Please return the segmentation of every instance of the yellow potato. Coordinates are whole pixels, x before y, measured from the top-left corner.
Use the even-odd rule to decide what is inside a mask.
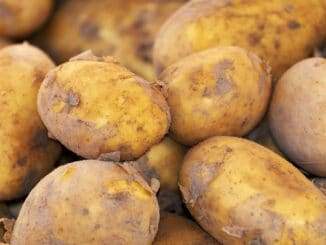
[[[243,136],[253,129],[262,118],[267,108],[268,103],[271,91],[271,79],[268,65],[254,54],[238,47],[220,47],[218,48],[210,49],[190,55],[169,66],[159,77],[166,87],[167,95],[167,101],[170,108],[172,121],[170,130],[173,138],[186,145],[193,145],[209,137],[219,135],[224,135]]]
[[[162,1],[144,0],[76,0],[74,1],[63,1],[54,15],[49,24],[37,38],[36,43],[46,50],[59,63],[66,61],[71,57],[85,50],[91,49],[97,55],[111,55],[118,58],[127,68],[153,82],[155,78],[155,71],[152,62],[152,47],[156,34],[160,27],[167,18],[187,0],[166,0]]]
[[[280,80],[277,82],[270,106],[269,121],[271,131],[276,142],[282,151],[288,158],[308,172],[318,176],[326,177],[326,58],[311,58],[302,61],[296,64],[283,74]]]
[[[22,0],[0,0],[0,36],[13,37],[24,37],[30,34],[40,27],[44,23],[48,17],[50,13],[52,8],[53,2],[52,0],[30,0],[26,1]]]
[[[269,61],[275,78],[279,78],[282,73],[292,65],[311,54],[313,50],[326,36],[326,5],[324,0],[275,0],[271,1],[253,0],[193,0],[186,4],[166,21],[157,36],[154,47],[154,62],[158,73],[181,58],[198,51],[222,45],[235,45],[252,51],[264,59]]]
[[[53,137],[57,139],[71,151],[85,158],[108,160],[126,160],[137,159],[153,145],[161,141],[168,130],[170,123],[170,115],[168,106],[161,92],[152,85],[122,66],[111,57],[98,58],[90,53],[86,52],[59,66],[48,73],[40,89],[38,97],[38,110],[43,121]]]
[[[227,245],[250,244],[305,244],[324,245],[326,240],[326,197],[298,170],[291,164],[275,153],[253,142],[244,139],[233,137],[222,136],[211,138],[192,148],[186,156],[181,171],[179,180],[180,188],[187,206],[192,215],[205,230],[222,243]]]
[[[39,182],[27,198],[16,221],[10,245],[35,244],[95,245],[102,244],[129,244],[142,245],[151,244],[157,232],[159,220],[159,210],[155,194],[134,168],[127,164],[119,164],[89,160],[76,162],[59,167]]]
[[[160,220],[159,229],[156,237],[152,245],[211,245],[215,245],[219,244],[217,241],[202,230],[193,222],[187,219],[177,215],[170,213],[162,213]]]
[[[1,161],[0,168],[0,200],[9,200],[21,197],[28,193],[33,186],[46,174],[51,170],[60,153],[61,148],[59,144],[51,140],[47,136],[47,132],[38,115],[36,103],[38,91],[45,74],[55,66],[50,59],[40,50],[27,44],[18,44],[9,46],[0,50],[0,103],[1,107],[0,114],[0,157]]]

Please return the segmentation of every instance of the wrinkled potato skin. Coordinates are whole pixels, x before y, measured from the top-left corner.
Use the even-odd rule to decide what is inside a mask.
[[[103,162],[91,160],[72,163],[58,168],[40,181],[27,198],[16,221],[10,245],[31,244],[63,244],[67,245],[78,244],[92,245],[99,244],[151,244],[157,232],[159,219],[159,209],[155,195],[135,169],[125,164],[121,165],[110,162]]]
[[[170,131],[173,138],[179,142],[186,145],[193,145],[209,137],[219,135],[226,135],[243,136],[253,129],[262,118],[266,111],[271,91],[271,78],[268,65],[255,55],[241,48],[235,47],[220,47],[193,54],[180,60],[176,63],[170,66],[158,77],[166,85],[167,95],[167,100],[171,113],[171,126]]]
[[[316,187],[320,189],[324,194],[325,196],[326,194],[326,178],[313,178],[312,181]]]
[[[276,142],[282,151],[290,159],[305,170],[315,175],[326,177],[326,104],[326,59],[322,58],[311,58],[302,61],[290,68],[281,78],[277,83],[272,99],[269,114],[269,119],[271,131]]]
[[[162,213],[160,220],[159,229],[153,245],[200,245],[198,244],[207,245],[218,245],[219,243],[213,238],[201,229],[198,225],[191,221],[187,219],[177,215],[170,213]]]
[[[47,138],[47,131],[40,119],[37,112],[36,104],[38,91],[42,81],[46,74],[54,65],[50,59],[40,50],[27,44],[18,44],[9,46],[0,50],[0,104],[1,106],[0,115],[1,120],[0,125],[0,156],[1,161],[0,168],[0,200],[10,200],[24,196],[41,178],[51,170],[60,153],[61,148],[59,144]]]
[[[214,237],[224,244],[283,244],[311,244],[320,245],[325,244],[326,236],[326,197],[290,163],[271,151],[253,142],[238,137],[213,137],[192,148],[185,158],[179,181],[181,190],[188,208],[192,215],[203,228]]]
[[[269,61],[272,68],[274,79],[279,78],[285,70],[300,60],[309,56],[312,52],[314,47],[324,39],[326,34],[326,12],[323,0],[276,0],[272,1],[250,0],[194,0],[186,4],[165,22],[158,34],[154,47],[154,62],[158,74],[169,65],[187,55],[209,48],[226,45],[236,45],[254,52],[260,57]]]
[[[38,97],[38,111],[44,123],[53,137],[57,139],[71,151],[85,158],[108,160],[112,160],[119,154],[118,160],[127,160],[136,159],[146,152],[152,145],[160,142],[168,130],[170,123],[169,109],[161,92],[152,85],[128,70],[110,57],[98,58],[89,53],[84,53],[69,62],[63,64],[48,73],[40,89]]]
[[[53,0],[30,0],[26,1],[16,0],[0,0],[0,36],[11,37],[25,37],[30,34],[42,25],[45,21],[49,15],[52,9],[53,4]]]
[[[143,0],[104,0],[100,1],[96,0],[79,0],[75,1],[63,1],[50,23],[40,35],[36,41],[43,48],[59,63],[67,61],[71,57],[85,50],[91,49],[97,55],[111,55],[118,58],[122,64],[149,81],[154,81],[155,77],[155,71],[152,60],[152,48],[155,38],[157,32],[166,19],[186,1],[184,0],[167,0],[163,1]]]

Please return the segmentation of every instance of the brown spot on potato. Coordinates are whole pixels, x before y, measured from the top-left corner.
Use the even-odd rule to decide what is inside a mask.
[[[82,211],[82,215],[85,216],[89,215],[89,210],[87,208],[83,208]]]
[[[19,158],[17,162],[17,163],[20,167],[24,167],[26,165],[27,161],[27,157],[25,156],[26,157]]]
[[[98,26],[93,23],[89,22],[83,22],[80,27],[80,31],[81,35],[85,37],[86,39],[93,40],[98,38],[98,33],[99,29]]]
[[[289,13],[290,13],[294,10],[294,6],[291,4],[286,4],[284,7],[285,10]]]
[[[233,62],[229,60],[225,59],[221,61],[214,67],[214,74],[217,78],[216,89],[218,95],[223,96],[229,92],[233,86],[234,86],[232,81],[227,77],[226,72],[228,70],[234,70]]]
[[[249,43],[251,46],[255,46],[260,43],[261,39],[262,39],[262,35],[258,33],[249,33],[248,38]]]
[[[78,106],[80,102],[79,97],[78,95],[71,90],[70,90],[67,95],[66,100],[66,112],[69,113],[72,107],[74,107]]]
[[[43,147],[47,144],[48,140],[47,131],[46,129],[41,129],[39,130],[38,130],[34,136],[33,135],[31,146],[32,144],[32,148],[36,148]]]
[[[143,61],[147,62],[151,62],[152,61],[152,57],[151,52],[152,54],[153,42],[151,41],[147,41],[149,42],[144,42],[140,44],[139,45],[137,50],[139,57],[141,57]]]
[[[210,92],[209,88],[206,87],[204,90],[203,95],[203,97],[210,97],[211,96],[211,92]]]
[[[280,47],[280,41],[279,40],[275,40],[274,43],[274,47],[275,49],[279,49]]]
[[[301,24],[294,20],[292,20],[288,22],[288,27],[293,30],[296,29],[300,28]]]
[[[243,121],[241,125],[241,128],[245,128],[248,124],[250,120],[249,119],[247,116]]]

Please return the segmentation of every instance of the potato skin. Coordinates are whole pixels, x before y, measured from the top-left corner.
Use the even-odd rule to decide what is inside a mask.
[[[297,63],[286,72],[277,83],[270,106],[269,119],[271,131],[276,142],[284,154],[295,163],[307,171],[315,175],[326,177],[326,104],[326,59],[322,58],[310,58]]]
[[[285,70],[300,60],[309,56],[316,45],[326,37],[326,8],[323,0],[286,0],[263,1],[259,0],[194,0],[186,4],[167,20],[159,32],[154,47],[154,62],[158,74],[169,65],[187,55],[209,48],[226,45],[236,45],[252,51],[270,62],[275,79],[279,78]]]
[[[156,34],[160,27],[169,16],[183,4],[186,0],[166,0],[162,1],[144,0],[104,0],[100,1],[96,0],[77,0],[73,1],[63,1],[56,12],[48,25],[35,41],[51,55],[59,63],[67,61],[71,57],[85,50],[91,49],[97,55],[111,55],[118,58],[122,64],[149,81],[154,81],[155,77],[155,70],[152,63],[152,48]]]
[[[9,45],[10,43],[11,45],[10,41],[6,40],[7,39],[0,38],[0,49],[4,47]]]
[[[9,37],[13,37],[18,38],[25,37],[30,34],[42,25],[45,21],[49,15],[52,9],[53,5],[53,0],[31,0],[27,1],[13,0],[0,0],[0,36]]]
[[[209,137],[219,135],[224,135],[243,136],[253,129],[262,118],[267,108],[268,103],[271,91],[271,78],[268,65],[252,53],[238,47],[220,47],[218,48],[210,49],[190,55],[182,59],[170,66],[159,76],[159,80],[163,81],[166,86],[167,94],[167,100],[171,113],[171,126],[170,131],[173,138],[179,142],[186,145],[193,145]]]
[[[253,142],[240,138],[224,136],[220,137],[213,137],[197,145],[186,155],[179,179],[180,187],[189,210],[198,223],[210,234],[224,244],[317,244],[325,244],[326,236],[326,197],[291,164],[273,152]]]
[[[87,52],[59,66],[48,73],[40,89],[38,97],[38,111],[44,123],[53,137],[57,139],[71,151],[85,158],[108,160],[127,160],[136,159],[154,144],[159,143],[168,130],[170,123],[170,115],[168,106],[161,92],[152,85],[128,70],[110,57],[99,58]]]
[[[163,213],[161,215],[158,233],[152,245],[196,245],[200,244],[207,245],[215,245],[219,244],[215,239],[205,232],[195,223],[188,219],[182,217],[175,214],[169,213]]]
[[[27,198],[16,221],[10,245],[25,244],[64,244],[68,245],[79,244],[151,244],[157,232],[159,220],[159,210],[155,194],[134,168],[127,164],[118,164],[111,162],[103,162],[92,160],[76,162],[59,167],[39,182]]]
[[[59,144],[51,140],[47,136],[47,131],[40,119],[37,112],[36,102],[38,90],[45,75],[54,65],[52,61],[40,50],[33,46],[26,44],[11,45],[0,50],[0,104],[1,106],[0,115],[1,120],[0,125],[0,156],[1,161],[0,168],[0,200],[10,200],[21,197],[27,194],[34,185],[45,175],[50,171],[60,154],[61,148]]]

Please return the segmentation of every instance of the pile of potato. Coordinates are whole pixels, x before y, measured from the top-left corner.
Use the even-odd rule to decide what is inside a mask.
[[[22,245],[173,244],[181,245],[216,244],[303,244],[326,245],[326,2],[322,0],[278,0],[272,1],[250,0],[66,0],[34,0],[30,1],[0,0],[0,244]]]

